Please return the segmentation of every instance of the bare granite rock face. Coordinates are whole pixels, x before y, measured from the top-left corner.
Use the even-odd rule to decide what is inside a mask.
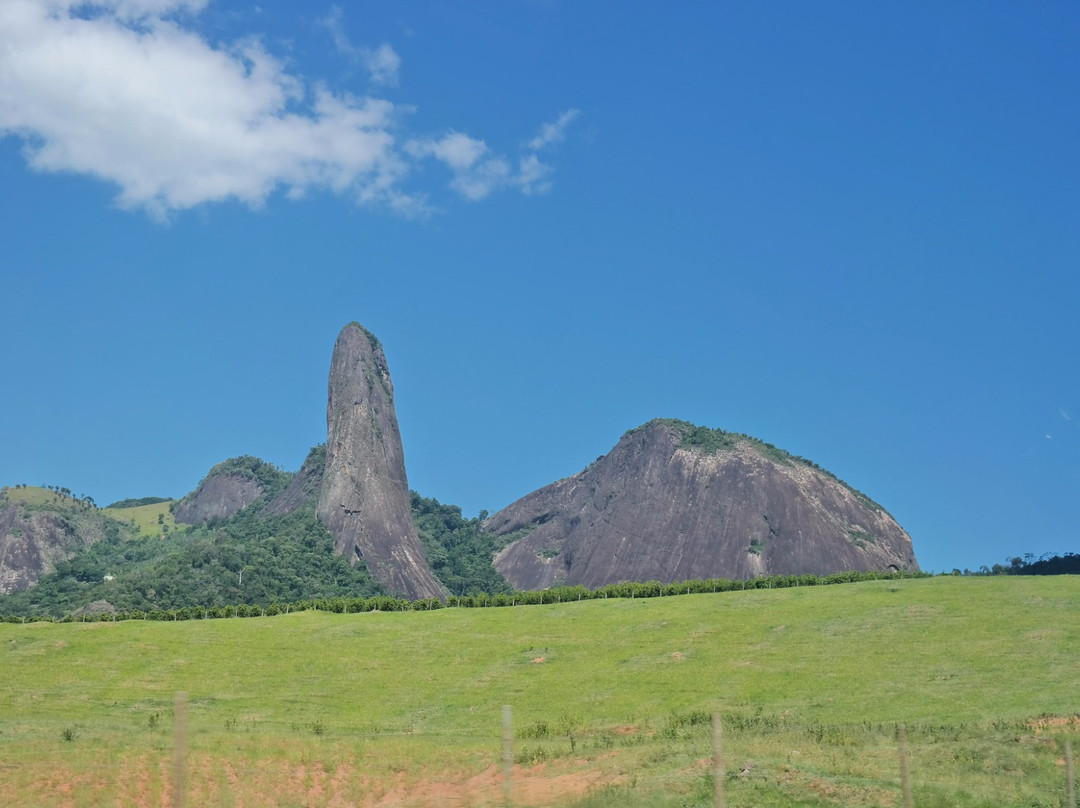
[[[302,507],[313,497],[317,496],[322,483],[326,457],[326,447],[321,445],[312,449],[298,472],[293,476],[285,490],[275,498],[266,509],[266,513],[272,515],[288,515]]]
[[[384,352],[376,337],[355,322],[344,327],[336,340],[330,369],[327,416],[328,430],[325,470],[320,489],[316,515],[335,538],[335,551],[354,561],[362,559],[373,576],[391,592],[414,599],[445,595],[424,555],[410,509],[410,497],[394,400],[393,388]]]
[[[172,506],[175,521],[180,524],[201,525],[230,518],[265,496],[269,497],[285,488],[293,476],[265,461],[249,454],[228,459],[215,465],[195,489]]]
[[[212,472],[200,484],[194,492],[177,504],[174,510],[174,518],[177,523],[195,525],[202,525],[214,520],[222,520],[231,517],[260,497],[264,491],[258,481],[241,475],[232,473],[216,474]]]
[[[97,512],[63,505],[52,508],[45,506],[32,507],[20,504],[0,505],[0,595],[23,590],[35,584],[41,575],[52,572],[57,562],[64,560],[105,537],[109,522]]]
[[[534,492],[488,518],[483,526],[501,536],[525,529],[531,531],[496,554],[495,568],[518,589],[535,590],[561,584],[595,587],[623,581],[676,581],[717,577],[739,579],[764,574],[823,574],[851,570],[919,570],[910,537],[882,507],[815,465],[755,439],[676,421],[655,420],[625,434],[611,452],[579,473]]]

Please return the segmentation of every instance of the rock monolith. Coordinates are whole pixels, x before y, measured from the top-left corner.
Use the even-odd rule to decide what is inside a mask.
[[[594,587],[617,582],[658,580],[665,583],[706,578],[750,579],[756,575],[918,570],[911,539],[884,508],[814,464],[747,436],[699,427],[684,422],[658,419],[626,433],[612,451],[579,473],[533,492],[488,518],[483,527],[501,536],[524,533],[496,555],[495,568],[518,589],[534,590],[560,584]]]
[[[354,562],[362,560],[372,575],[392,593],[415,599],[445,595],[424,555],[410,509],[410,498],[390,373],[381,344],[375,336],[355,322],[343,327],[334,346],[328,388],[326,465],[319,491],[317,515],[335,539],[335,551]]]

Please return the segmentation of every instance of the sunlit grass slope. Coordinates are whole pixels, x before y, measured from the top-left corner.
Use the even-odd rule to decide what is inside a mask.
[[[7,494],[8,500],[12,503],[21,503],[31,505],[42,505],[52,503],[60,500],[55,493],[42,487],[32,486],[27,486],[21,488],[7,487]]]
[[[177,525],[169,508],[171,502],[163,502],[126,508],[103,508],[101,512],[105,515],[118,521],[129,523],[133,523],[140,536],[161,536],[163,523],[170,531]]]
[[[522,766],[537,762],[599,772],[606,789],[586,798],[619,802],[681,794],[682,804],[707,804],[707,729],[700,717],[717,710],[727,718],[731,754],[756,756],[756,773],[732,781],[732,804],[887,804],[894,802],[891,727],[907,721],[918,745],[933,727],[943,727],[968,747],[984,732],[1036,735],[1028,720],[1042,715],[1073,716],[1080,707],[1076,686],[1080,668],[1080,580],[1066,577],[941,578],[635,600],[612,600],[525,607],[343,615],[309,612],[275,617],[169,623],[144,622],[0,625],[3,667],[0,683],[0,759],[7,761],[125,761],[168,752],[168,719],[176,690],[189,693],[192,753],[209,766],[255,765],[254,761],[318,757],[349,767],[366,762],[387,776],[462,778],[497,761],[501,704],[512,705]],[[948,803],[960,805],[1013,804],[978,800],[1005,794],[980,752],[968,802],[949,792]],[[835,785],[839,797],[790,803],[790,787],[813,778]],[[1054,777],[1054,754],[1039,756],[1031,749],[1044,781]],[[26,805],[34,784],[14,777],[9,786]],[[1009,789],[1049,788],[1033,777],[1007,779]],[[858,766],[835,758],[847,748],[863,747]]]
[[[175,528],[176,524],[169,507],[170,501],[127,508],[101,508],[100,513],[118,521],[134,525],[141,536],[159,536],[162,532],[162,522],[170,530]],[[15,487],[9,486],[5,489],[8,502],[32,506],[83,507],[83,502],[68,496],[62,496],[50,490],[36,486]]]

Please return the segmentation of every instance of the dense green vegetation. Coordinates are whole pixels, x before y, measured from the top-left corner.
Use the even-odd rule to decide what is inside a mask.
[[[1058,555],[1046,554],[1038,558],[1031,554],[1009,558],[1007,564],[984,565],[974,571],[967,569],[962,571],[958,569],[953,570],[952,575],[974,575],[978,576],[999,575],[1080,575],[1080,554],[1068,552]]]
[[[252,620],[0,625],[3,659],[0,803],[20,806],[170,804],[173,693],[188,694],[188,805],[484,805],[501,804],[499,769],[502,704],[513,707],[514,805],[706,808],[712,805],[710,714],[723,716],[728,808],[901,806],[895,725],[906,722],[916,806],[1059,808],[1064,802],[1063,740],[1080,738],[1075,699],[1075,660],[1080,657],[1080,590],[1072,578],[995,576],[872,581],[853,585],[563,603],[524,609],[463,609],[355,614],[302,613]]]
[[[659,423],[675,429],[680,434],[680,446],[694,448],[710,454],[720,450],[734,448],[744,436],[723,430],[694,425],[692,423],[676,419],[656,419],[648,423]],[[788,458],[784,457],[781,462],[785,462]]]
[[[149,496],[151,497],[132,498],[124,499],[110,504],[105,507],[108,509],[124,509],[170,502],[172,498]]]
[[[411,491],[411,509],[423,548],[435,575],[451,594],[463,595],[481,592],[491,594],[511,592],[512,588],[495,569],[492,562],[495,553],[515,538],[497,537],[481,529],[480,525],[486,514],[470,519],[465,519],[459,506],[441,504],[436,499],[423,497]]]
[[[325,469],[327,454],[327,448],[325,443],[321,443],[311,447],[303,465],[310,468],[318,468],[320,471]]]
[[[289,516],[265,516],[254,506],[217,525],[176,529],[162,538],[130,539],[117,522],[107,537],[64,562],[32,588],[0,598],[0,612],[17,615],[49,615],[57,617],[96,601],[105,600],[122,612],[272,603],[323,597],[366,596],[382,594],[382,590],[362,565],[352,568],[344,558],[334,555],[332,537],[314,517],[314,503],[310,503]]]
[[[333,553],[333,539],[315,517],[314,500],[287,517],[265,514],[265,506],[286,486],[291,476],[256,458],[241,456],[217,465],[209,474],[233,474],[256,480],[267,493],[234,517],[204,527],[176,526],[170,511],[175,502],[167,500],[106,509],[98,520],[111,526],[107,537],[62,563],[29,590],[0,597],[0,615],[60,617],[98,601],[106,601],[121,612],[173,612],[183,608],[281,604],[318,599],[359,599],[386,594],[361,564],[354,568]],[[413,518],[436,577],[452,594],[505,593],[512,589],[491,564],[495,552],[515,537],[498,539],[480,529],[481,517],[465,519],[460,508],[412,493]],[[24,507],[55,508],[57,495],[30,488],[17,494]],[[325,462],[325,446],[314,447],[307,463]]]
[[[1036,559],[1030,555],[1023,558],[1018,557],[1011,559],[1010,568],[1007,570],[1008,574],[1021,575],[1056,575],[1067,574],[1076,575],[1080,574],[1080,554],[1068,553],[1061,555],[1049,555]]]

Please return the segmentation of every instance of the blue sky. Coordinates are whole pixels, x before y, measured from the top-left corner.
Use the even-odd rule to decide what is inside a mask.
[[[186,494],[215,461],[249,452],[293,470],[325,435],[326,375],[336,331],[356,319],[382,338],[392,370],[411,486],[472,513],[499,508],[608,452],[623,432],[653,417],[674,417],[756,436],[817,462],[884,504],[910,533],[924,569],[974,568],[1020,554],[1080,550],[1080,332],[1075,313],[1080,296],[1080,65],[1080,8],[1074,3],[570,3],[557,0],[327,4],[217,0],[8,0],[0,6],[0,335],[0,483],[61,484],[104,503],[124,497]]]

